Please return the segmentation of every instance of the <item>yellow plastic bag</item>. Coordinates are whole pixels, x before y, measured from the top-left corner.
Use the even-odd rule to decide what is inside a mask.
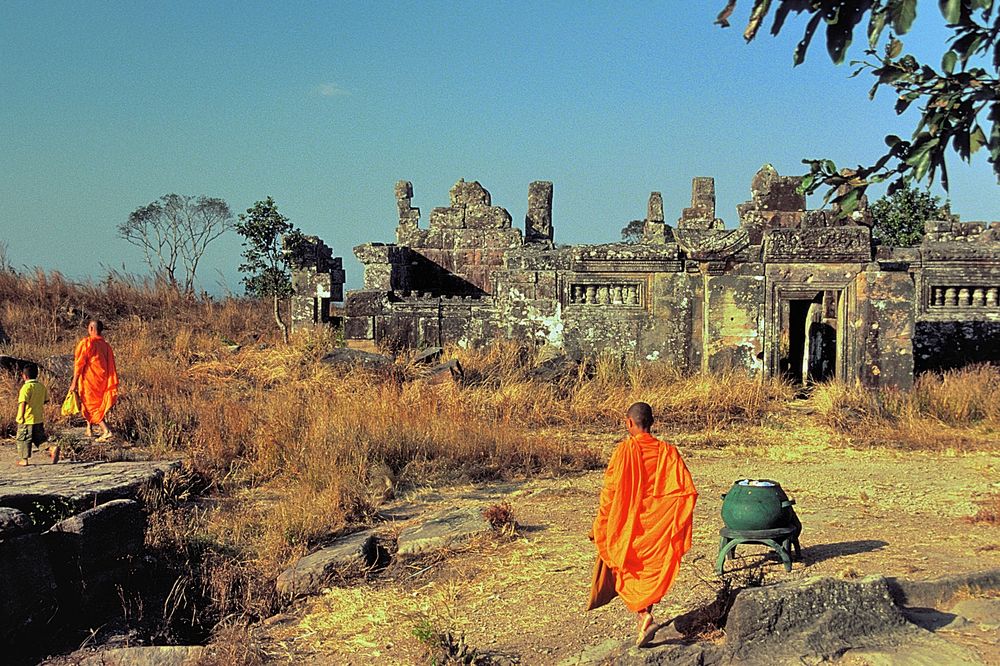
[[[61,408],[61,412],[63,416],[71,416],[80,413],[78,398],[76,392],[69,392],[63,402]]]

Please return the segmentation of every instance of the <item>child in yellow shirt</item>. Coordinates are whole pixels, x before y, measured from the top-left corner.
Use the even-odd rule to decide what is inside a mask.
[[[40,446],[46,439],[44,424],[43,406],[47,399],[48,392],[46,388],[38,379],[38,367],[34,364],[28,364],[22,370],[22,377],[24,381],[19,393],[16,418],[17,428],[16,440],[18,457],[17,466],[26,466],[31,455],[33,445]],[[57,461],[57,453],[52,452],[53,461]]]

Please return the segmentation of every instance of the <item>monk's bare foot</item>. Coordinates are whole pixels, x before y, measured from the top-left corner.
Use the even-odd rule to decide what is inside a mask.
[[[655,634],[658,628],[654,621],[651,612],[639,612],[638,633],[636,644],[639,647],[643,647],[648,644]]]
[[[21,459],[17,461],[16,465],[19,466],[28,466],[29,462],[25,459]]]
[[[110,430],[107,430],[95,439],[96,442],[106,442],[112,439],[113,435]]]
[[[85,432],[85,436],[88,438],[93,438],[93,432],[89,425],[88,426]]]

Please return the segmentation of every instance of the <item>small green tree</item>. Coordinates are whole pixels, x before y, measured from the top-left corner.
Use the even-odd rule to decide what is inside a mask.
[[[645,220],[631,220],[626,226],[621,229],[621,237],[623,242],[631,244],[640,243],[643,239]]]
[[[269,196],[266,200],[258,201],[244,214],[240,214],[235,229],[244,239],[242,243],[244,261],[238,269],[245,274],[242,280],[248,295],[262,298],[270,296],[273,301],[274,319],[282,333],[283,341],[288,342],[288,328],[281,316],[280,301],[293,293],[290,275],[289,248],[297,246],[303,237],[301,231],[279,212],[273,198]]]
[[[941,206],[939,197],[907,185],[875,201],[869,208],[873,218],[872,236],[878,244],[899,247],[910,247],[920,244],[924,234],[924,223],[929,220],[948,219],[951,215],[947,206]]]

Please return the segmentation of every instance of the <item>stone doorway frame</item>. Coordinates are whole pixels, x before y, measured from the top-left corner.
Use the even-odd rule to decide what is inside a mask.
[[[848,381],[848,368],[852,367],[853,352],[856,348],[856,332],[850,324],[857,310],[857,291],[853,276],[847,278],[836,280],[820,280],[805,282],[780,281],[769,277],[766,284],[767,296],[764,319],[764,375],[771,377],[779,377],[783,374],[780,366],[783,331],[791,323],[783,321],[783,313],[790,310],[790,301],[813,300],[819,292],[832,291],[838,293],[835,371],[832,380]]]

